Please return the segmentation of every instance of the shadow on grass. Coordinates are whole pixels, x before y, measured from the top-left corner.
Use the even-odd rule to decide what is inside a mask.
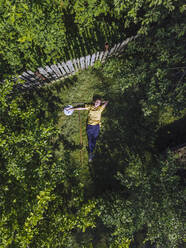
[[[60,150],[60,144],[62,143],[64,147],[64,150],[74,151],[81,148],[81,146],[76,144],[74,143],[76,142],[69,142],[67,138],[64,136],[66,135],[60,134],[55,142],[54,141],[53,148],[56,150]]]
[[[158,110],[153,113],[149,116],[144,116],[141,103],[145,98],[143,89],[135,87],[130,87],[123,93],[117,91],[116,94],[110,86],[112,82],[108,83],[108,79],[103,76],[98,70],[93,71],[102,83],[95,86],[98,91],[102,92],[103,99],[110,101],[106,109],[103,113],[103,124],[101,130],[100,136],[97,143],[96,148],[95,158],[92,164],[90,164],[90,171],[92,175],[96,193],[101,194],[107,190],[116,191],[121,187],[116,178],[117,172],[120,171],[124,171],[126,166],[128,166],[131,156],[139,156],[144,165],[147,163],[147,157],[157,155],[167,148],[176,146],[185,142],[186,132],[185,128],[186,124],[186,118],[183,118],[171,124],[159,129],[159,117]],[[149,163],[148,167],[152,165]]]
[[[132,154],[140,156],[143,161],[146,152],[152,152],[156,136],[155,129],[156,131],[156,121],[149,118],[145,118],[140,105],[140,92],[135,92],[132,88],[127,90],[124,94],[110,94],[109,92],[105,92],[104,98],[110,101],[107,108],[103,113],[104,121],[101,134],[97,143],[95,159],[92,164],[92,173],[94,176],[95,190],[100,193],[105,191],[106,189],[111,191],[118,190],[120,186],[115,177],[117,172],[123,169],[128,164],[129,158]]]
[[[63,100],[61,96],[63,92],[64,91],[74,85],[77,81],[77,76],[72,76],[72,77],[47,85],[46,86],[41,88],[37,88],[27,91],[23,92],[24,97],[25,101],[31,101],[33,106],[36,110],[38,112],[38,116],[40,123],[45,123],[49,121],[53,120],[54,123],[57,124],[59,120],[59,114],[57,114],[61,111],[61,107],[64,105]]]
[[[186,142],[186,116],[182,118],[178,120],[177,120],[172,123],[165,126],[164,126],[158,130],[158,134],[157,132],[158,137],[156,141],[156,145],[159,152],[162,152],[169,148],[172,149],[173,149],[182,144]]]

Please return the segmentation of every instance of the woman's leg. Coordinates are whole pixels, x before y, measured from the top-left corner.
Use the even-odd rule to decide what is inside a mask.
[[[99,135],[100,129],[99,124],[97,125],[87,125],[87,127],[86,132],[87,130],[88,144],[89,152],[92,153],[95,147],[97,138]]]
[[[88,152],[91,153],[93,152],[93,128],[92,127],[94,126],[90,125],[87,125],[87,129],[86,129],[88,141]]]
[[[95,147],[96,146],[96,142],[99,135],[100,130],[100,126],[99,125],[95,125],[94,127],[93,138],[92,137],[93,151]]]

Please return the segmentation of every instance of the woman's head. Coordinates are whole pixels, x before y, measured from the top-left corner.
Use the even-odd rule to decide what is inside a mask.
[[[95,107],[97,107],[101,105],[101,97],[97,95],[96,94],[93,98],[93,102]]]
[[[101,105],[101,101],[102,100],[98,99],[94,102],[94,106],[97,107]]]

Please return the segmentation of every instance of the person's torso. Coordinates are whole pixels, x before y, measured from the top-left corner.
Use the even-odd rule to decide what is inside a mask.
[[[95,125],[100,124],[101,120],[101,114],[103,110],[102,106],[94,107],[96,106],[91,106],[88,114],[88,124],[91,125]]]

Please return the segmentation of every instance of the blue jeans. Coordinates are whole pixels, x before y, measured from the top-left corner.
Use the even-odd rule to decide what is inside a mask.
[[[87,132],[88,142],[88,150],[91,154],[92,153],[94,149],[96,144],[96,140],[99,135],[100,129],[100,128],[99,124],[95,125],[87,125],[86,132]]]

